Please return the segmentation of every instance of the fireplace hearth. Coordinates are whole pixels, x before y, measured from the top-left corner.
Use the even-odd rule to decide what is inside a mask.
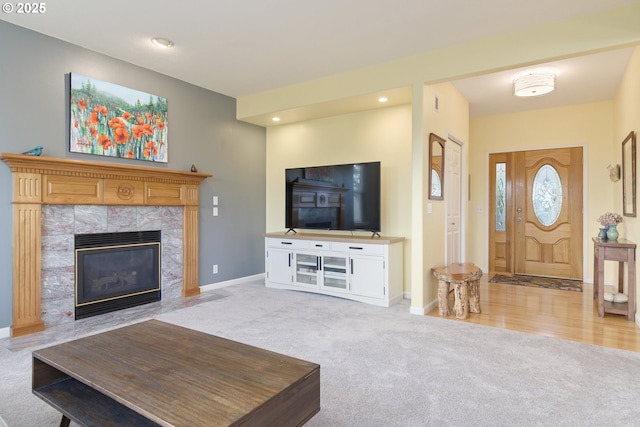
[[[84,234],[75,234],[75,320],[161,300],[160,282],[161,230],[151,231]]]

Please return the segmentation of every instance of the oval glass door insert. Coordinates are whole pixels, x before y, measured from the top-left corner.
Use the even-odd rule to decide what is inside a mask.
[[[545,226],[551,226],[556,222],[560,214],[562,207],[562,185],[560,177],[555,168],[549,164],[545,164],[537,172],[533,182],[532,200],[534,212],[539,222]]]

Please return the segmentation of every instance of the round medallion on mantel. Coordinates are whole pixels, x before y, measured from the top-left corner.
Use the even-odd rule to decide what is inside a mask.
[[[119,185],[116,189],[116,193],[119,198],[124,200],[128,200],[132,198],[133,197],[135,193],[135,189],[132,185],[127,183],[124,183]]]

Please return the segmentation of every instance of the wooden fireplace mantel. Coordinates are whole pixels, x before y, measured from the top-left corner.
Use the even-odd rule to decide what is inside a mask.
[[[183,277],[182,296],[187,297],[199,294],[198,275],[198,187],[210,174],[98,162],[92,162],[58,158],[2,153],[0,159],[11,169],[13,181],[13,313],[11,336],[19,336],[43,330],[44,324],[41,318],[41,213],[42,205],[108,205],[131,206],[183,206]]]

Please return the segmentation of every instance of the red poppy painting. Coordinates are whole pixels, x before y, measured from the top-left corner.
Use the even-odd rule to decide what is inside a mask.
[[[168,163],[168,125],[167,102],[165,98],[80,75],[76,73],[71,73],[70,128],[70,151],[74,152]]]

